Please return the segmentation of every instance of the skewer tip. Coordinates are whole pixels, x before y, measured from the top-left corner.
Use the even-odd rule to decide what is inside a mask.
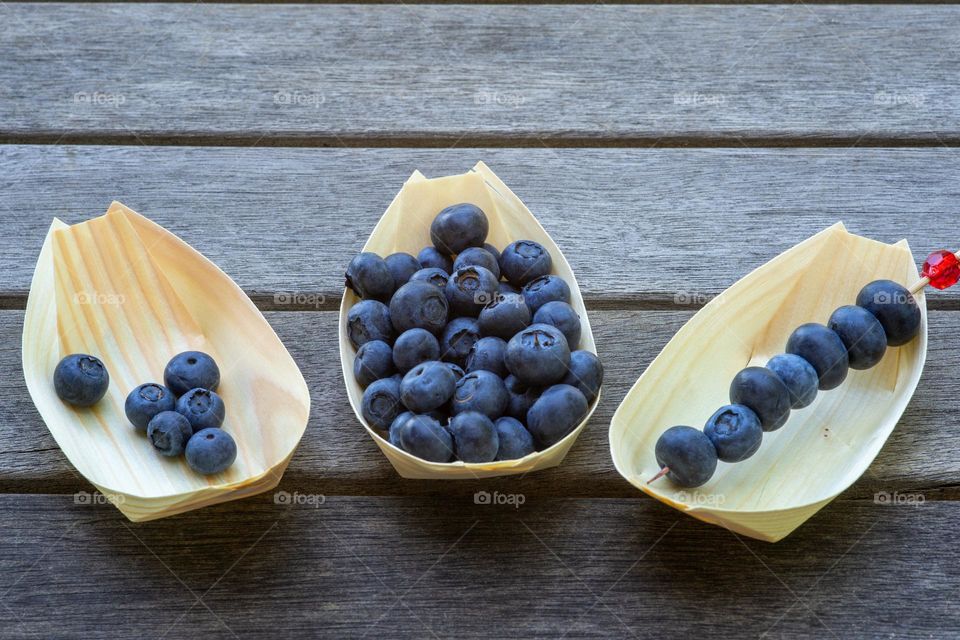
[[[660,470],[657,474],[648,480],[646,484],[648,485],[664,476],[670,471],[669,467],[665,466],[660,469]]]

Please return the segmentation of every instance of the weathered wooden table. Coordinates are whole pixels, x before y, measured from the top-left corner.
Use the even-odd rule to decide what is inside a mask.
[[[704,302],[751,269],[836,220],[882,241],[909,239],[920,260],[928,249],[959,246],[960,8],[948,5],[557,6],[117,4],[0,3],[0,363],[0,636],[5,637],[615,637],[960,637],[960,518],[957,371],[960,294],[932,295],[928,368],[908,411],[870,470],[847,492],[782,543],[765,545],[698,522],[639,494],[615,473],[608,453],[607,424],[624,393],[668,339]],[[279,506],[271,494],[147,524],[130,524],[111,506],[86,498],[92,489],[65,461],[26,394],[20,368],[20,332],[30,277],[45,229],[54,215],[72,223],[103,212],[112,199],[120,199],[180,235],[223,267],[263,309],[303,370],[314,395],[312,421],[279,489],[301,499]],[[451,483],[399,479],[350,412],[341,378],[334,331],[343,269],[411,170],[437,175],[464,171],[482,158],[523,198],[564,250],[580,280],[608,374],[602,405],[562,467],[526,477]],[[477,490],[523,495],[520,507],[474,505]],[[913,506],[877,503],[880,492],[912,497]]]

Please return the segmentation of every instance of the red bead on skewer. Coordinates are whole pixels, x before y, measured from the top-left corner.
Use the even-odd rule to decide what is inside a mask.
[[[924,262],[921,275],[929,280],[929,284],[935,288],[941,290],[952,286],[960,280],[960,260],[955,253],[946,250],[938,250],[930,254]]]

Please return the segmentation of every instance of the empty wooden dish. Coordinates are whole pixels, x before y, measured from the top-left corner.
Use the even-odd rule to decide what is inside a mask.
[[[24,375],[32,399],[55,440],[72,465],[132,521],[154,519],[266,491],[277,485],[306,427],[310,401],[306,383],[291,356],[258,309],[226,274],[175,235],[118,203],[113,203],[105,215],[71,227],[55,219],[46,237],[35,270],[26,309],[22,342]],[[165,459],[127,420],[123,406],[127,395],[137,384],[162,381],[167,360],[186,349],[208,352],[220,365],[222,381],[218,391],[227,406],[224,425],[239,446],[236,462],[223,473],[205,477],[191,470],[182,457]],[[93,354],[104,362],[111,376],[108,394],[92,408],[73,408],[58,399],[52,383],[55,366],[64,355],[77,352]]]
[[[637,488],[665,503],[700,519],[758,539],[775,542],[787,535],[853,483],[870,465],[903,413],[920,379],[927,348],[927,318],[923,291],[915,296],[922,312],[921,334],[905,346],[888,349],[882,361],[870,370],[850,370],[847,379],[836,389],[820,392],[812,406],[794,410],[784,428],[763,435],[762,447],[753,457],[733,465],[720,462],[710,482],[695,489],[683,489],[665,478],[646,484],[660,470],[654,455],[655,443],[663,431],[676,424],[701,428],[716,409],[728,403],[728,387],[738,371],[746,366],[763,366],[772,356],[782,352],[793,329],[806,322],[825,323],[835,308],[853,303],[862,286],[876,279],[890,279],[909,287],[920,278],[906,240],[890,245],[850,234],[840,222],[797,245],[741,279],[709,303],[678,332],[632,387],[613,417],[610,429],[611,452],[617,470]]]
[[[466,201],[479,206],[487,215],[489,222],[488,242],[500,249],[515,240],[526,239],[537,241],[548,250],[553,260],[553,273],[564,279],[571,288],[571,304],[581,318],[582,332],[579,349],[596,353],[595,343],[581,294],[572,270],[558,247],[528,209],[482,161],[465,174],[429,179],[417,171],[407,180],[374,229],[363,249],[384,256],[397,252],[405,252],[415,255],[424,247],[431,245],[429,229],[434,217],[445,207]],[[434,479],[468,479],[526,473],[559,465],[591,416],[599,400],[599,394],[581,423],[563,439],[551,447],[520,459],[487,463],[432,463],[413,456],[391,444],[369,425],[361,414],[363,389],[354,378],[353,370],[356,353],[347,334],[347,315],[350,308],[360,299],[348,288],[341,302],[339,329],[341,363],[350,403],[357,417],[400,475],[407,478]]]

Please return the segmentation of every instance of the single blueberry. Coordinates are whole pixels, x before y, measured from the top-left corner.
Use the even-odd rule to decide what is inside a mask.
[[[448,303],[444,292],[426,281],[411,281],[401,287],[394,295],[390,302],[389,311],[389,316],[397,333],[402,333],[413,328],[422,328],[436,335],[447,324],[448,310]]]
[[[710,439],[720,460],[730,463],[740,462],[754,455],[761,445],[763,432],[759,417],[749,408],[743,405],[733,404],[723,407],[714,413],[708,420],[704,429],[705,435]]]
[[[534,403],[527,413],[526,425],[541,449],[545,449],[557,443],[574,430],[587,414],[588,406],[586,399],[578,389],[569,385],[557,384],[546,389]]]
[[[459,253],[454,262],[453,267],[455,272],[462,268],[470,266],[478,266],[488,269],[498,281],[500,277],[500,269],[496,258],[488,251],[484,248],[480,247],[470,247]]]
[[[493,257],[499,264],[500,252],[496,247],[489,243],[484,243],[483,248],[489,252]],[[499,265],[498,270],[499,272]]]
[[[506,415],[517,419],[521,421],[525,421],[529,410],[540,396],[543,389],[538,387],[529,387],[521,382],[514,375],[508,375],[504,380],[504,384],[508,392],[509,397],[506,411]]]
[[[507,343],[501,338],[490,336],[482,338],[475,342],[466,358],[466,372],[482,370],[489,371],[501,377],[508,375],[504,359]]]
[[[443,362],[431,361],[417,365],[404,376],[400,384],[400,397],[404,406],[415,413],[424,413],[439,408],[449,401],[453,395],[457,384],[454,373]]]
[[[759,418],[764,431],[773,431],[783,426],[789,418],[791,403],[790,392],[777,375],[768,369],[760,367],[749,367],[738,372],[731,384],[729,394],[731,404],[743,404],[755,412]]]
[[[442,270],[449,275],[453,270],[452,266],[453,262],[448,253],[442,253],[432,246],[429,246],[422,249],[417,256],[418,261],[424,269],[429,268],[436,268]]]
[[[534,452],[535,448],[533,437],[520,421],[512,417],[501,417],[494,422],[498,434],[499,446],[495,461],[520,459]]]
[[[393,282],[393,290],[391,293],[410,280],[413,275],[422,268],[418,260],[413,256],[407,253],[399,252],[387,256],[384,261],[391,274]]]
[[[531,312],[535,314],[540,307],[551,301],[560,301],[569,303],[571,299],[571,290],[565,281],[556,275],[544,275],[529,282],[522,288],[522,294]]]
[[[549,324],[556,327],[562,331],[571,349],[575,349],[579,345],[581,333],[581,324],[579,316],[569,303],[557,300],[543,304],[533,315],[533,323]]]
[[[358,348],[369,341],[380,340],[389,344],[393,342],[394,336],[394,327],[391,321],[391,314],[389,308],[382,302],[375,300],[362,300],[350,308],[347,319],[347,328],[348,336],[354,348]]]
[[[476,317],[485,306],[496,299],[499,293],[499,284],[497,278],[486,268],[478,266],[467,266],[455,271],[451,276],[445,288],[445,292],[452,314]]]
[[[909,342],[919,333],[922,317],[920,309],[913,295],[904,286],[889,280],[878,280],[865,285],[856,298],[857,305],[864,308],[875,316],[883,327],[887,337],[887,345],[893,347],[901,346]]]
[[[687,426],[675,426],[666,430],[659,438],[655,446],[655,457],[661,468],[668,468],[667,478],[680,486],[692,488],[703,485],[712,477],[717,465],[718,455],[710,439],[700,430]]]
[[[469,247],[482,247],[486,239],[489,228],[487,217],[481,209],[475,205],[468,203],[462,203],[447,207],[437,214],[430,227],[430,234],[433,245],[442,252],[448,254],[458,254]]]
[[[592,404],[597,397],[603,381],[604,369],[599,359],[594,353],[583,350],[577,350],[570,353],[570,362],[566,376],[561,380],[561,384],[567,384],[578,388],[587,399],[588,403]]]
[[[391,444],[399,448],[403,448],[400,440],[401,430],[407,420],[416,416],[414,413],[409,411],[404,411],[397,416],[390,425],[388,432],[388,439]]]
[[[71,354],[60,360],[55,369],[53,378],[55,392],[61,400],[71,405],[81,407],[88,407],[97,403],[107,392],[109,385],[109,374],[104,364],[96,357],[84,354]]]
[[[386,430],[401,411],[402,405],[400,398],[400,382],[393,378],[384,378],[375,381],[368,386],[364,392],[361,404],[361,413],[364,419],[375,429]]]
[[[886,350],[887,344],[886,332],[880,322],[872,313],[860,306],[849,305],[840,307],[833,312],[828,321],[827,326],[838,335],[847,349],[850,369],[863,370],[871,368],[880,362]]]
[[[508,343],[505,358],[507,369],[522,382],[527,385],[544,387],[560,381],[566,376],[570,362],[570,351],[565,338],[560,330],[550,325],[542,324],[533,324],[515,335]]]
[[[374,299],[386,302],[394,290],[394,278],[386,262],[377,253],[367,252],[362,252],[352,259],[345,272],[345,286],[354,291],[355,294],[364,299]]]
[[[463,368],[466,364],[466,359],[474,345],[480,338],[478,325],[476,320],[472,318],[454,318],[444,329],[440,341],[440,359],[447,362],[452,362]]]
[[[457,382],[451,403],[451,414],[456,415],[466,412],[476,412],[481,413],[493,420],[503,415],[508,405],[509,395],[502,379],[493,373],[483,370],[479,370],[468,373]]]
[[[411,276],[410,281],[426,281],[444,291],[450,275],[442,269],[432,267],[421,269]]]
[[[453,459],[454,445],[450,432],[435,419],[426,415],[414,415],[401,425],[399,432],[399,437],[401,448],[412,455],[430,462],[443,463],[449,462]]]
[[[802,357],[810,363],[817,372],[819,379],[818,389],[823,390],[834,389],[842,383],[847,376],[849,365],[847,349],[839,335],[825,326],[815,323],[807,323],[794,330],[787,342],[786,352]]]
[[[404,374],[417,365],[424,362],[438,360],[440,356],[440,347],[437,338],[427,330],[420,328],[412,328],[402,333],[395,342],[392,354],[393,362],[398,370]]]
[[[810,405],[817,396],[819,377],[816,371],[811,364],[799,356],[792,354],[779,354],[771,359],[766,366],[778,376],[787,388],[790,394],[792,408],[802,408]]]
[[[379,339],[364,343],[357,351],[353,369],[355,378],[362,387],[366,387],[376,380],[389,377],[396,372],[394,365],[394,353],[389,344]]]
[[[221,397],[213,391],[196,387],[183,395],[177,400],[176,411],[187,418],[194,432],[207,428],[219,428],[223,423],[225,415],[225,406]]]
[[[499,447],[499,438],[497,428],[489,417],[477,412],[465,412],[456,415],[450,420],[449,430],[452,436],[457,457],[461,460],[468,463],[481,463],[493,461],[496,457]]]
[[[214,391],[218,388],[220,381],[220,371],[214,359],[208,354],[197,351],[187,351],[176,355],[167,364],[164,373],[164,385],[177,396],[182,395],[191,389],[202,388]]]
[[[493,336],[508,340],[531,324],[531,313],[522,296],[517,294],[502,294],[486,305],[480,312],[478,319],[480,331],[483,336]]]
[[[552,260],[548,251],[540,244],[531,240],[518,240],[504,248],[499,260],[502,275],[513,285],[520,287],[537,278],[549,274],[552,268]]]
[[[127,418],[139,431],[145,431],[151,419],[159,413],[166,411],[174,411],[176,406],[176,399],[172,392],[164,386],[154,383],[144,383],[133,389],[127,396],[124,407]]]
[[[176,411],[164,411],[156,415],[148,422],[147,435],[151,443],[158,452],[165,456],[177,456],[183,453],[184,449],[192,435],[193,431],[188,419]]]
[[[187,463],[195,472],[206,475],[221,473],[231,466],[237,457],[237,445],[229,433],[220,429],[208,428],[195,433],[187,443],[185,454]]]

